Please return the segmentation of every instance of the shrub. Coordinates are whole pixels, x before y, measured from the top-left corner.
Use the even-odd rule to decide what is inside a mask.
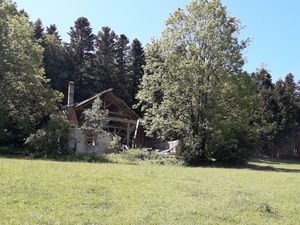
[[[112,141],[110,143],[110,147],[118,151],[120,151],[122,147],[121,139],[122,138],[116,135],[114,135]]]
[[[62,117],[57,115],[53,115],[49,120],[47,126],[43,129],[39,129],[36,133],[31,135],[27,138],[26,143],[33,150],[35,154],[41,155],[45,157],[51,156],[65,155],[71,152],[68,147],[69,135],[70,127],[71,127],[70,123]]]

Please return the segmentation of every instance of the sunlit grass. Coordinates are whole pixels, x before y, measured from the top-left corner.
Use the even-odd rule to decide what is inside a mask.
[[[138,165],[130,165],[110,163],[102,164],[29,160],[6,159],[2,158],[0,162],[0,224],[161,224],[213,224],[299,224],[300,218],[300,164],[287,162],[265,161],[254,160],[247,169],[199,168],[191,168],[180,166]]]

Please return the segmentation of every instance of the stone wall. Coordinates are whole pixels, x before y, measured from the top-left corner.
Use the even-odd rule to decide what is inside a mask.
[[[102,133],[97,135],[97,138],[95,142],[95,145],[90,145],[86,143],[86,136],[84,132],[84,131],[79,128],[73,128],[72,130],[71,128],[70,136],[69,147],[72,149],[77,153],[94,153],[92,152],[99,153],[111,153],[116,152],[114,149],[110,148],[110,143],[112,140],[113,136],[111,133],[105,132]]]

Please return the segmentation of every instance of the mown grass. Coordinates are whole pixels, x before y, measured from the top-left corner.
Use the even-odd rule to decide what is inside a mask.
[[[298,225],[300,220],[300,164],[295,163],[264,160],[254,160],[245,169],[223,168],[190,168],[181,166],[142,164],[135,165],[111,163],[102,163],[62,162],[35,160],[12,159],[0,158],[0,224],[125,224],[161,224],[165,225],[184,224],[293,224]]]

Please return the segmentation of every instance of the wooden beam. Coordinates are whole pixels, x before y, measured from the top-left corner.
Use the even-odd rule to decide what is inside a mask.
[[[127,123],[127,135],[126,140],[127,138],[126,142],[127,140],[127,146],[129,146],[129,138],[130,132],[129,134],[130,125],[131,124]]]
[[[121,122],[128,123],[136,125],[136,120],[132,120],[119,118],[115,117],[108,117],[107,120],[112,121]]]
[[[127,130],[128,129],[124,127],[114,126],[106,125],[108,126],[104,126],[104,129],[110,128],[123,130]]]

